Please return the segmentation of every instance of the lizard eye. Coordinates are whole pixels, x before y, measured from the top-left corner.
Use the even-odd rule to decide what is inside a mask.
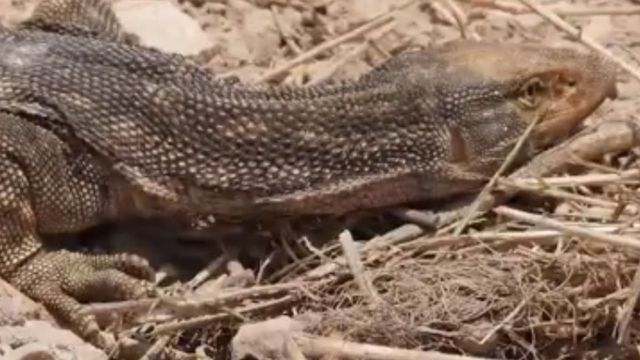
[[[520,90],[518,98],[519,102],[527,107],[532,108],[537,107],[540,101],[540,95],[545,91],[545,86],[543,82],[538,78],[532,78],[523,85]]]

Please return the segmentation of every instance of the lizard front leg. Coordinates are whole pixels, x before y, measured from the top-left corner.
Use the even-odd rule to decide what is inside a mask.
[[[134,255],[95,255],[78,253],[62,250],[48,250],[40,237],[42,233],[73,231],[94,223],[100,219],[99,206],[91,205],[103,201],[87,179],[96,179],[96,175],[80,174],[71,168],[78,165],[65,152],[65,145],[50,133],[16,117],[4,114],[0,118],[0,276],[31,298],[43,304],[52,314],[78,332],[81,336],[99,346],[104,347],[96,320],[91,316],[79,316],[78,312],[83,302],[133,299],[153,294],[153,288],[150,282],[152,272],[146,261]],[[88,166],[83,171],[92,171]]]

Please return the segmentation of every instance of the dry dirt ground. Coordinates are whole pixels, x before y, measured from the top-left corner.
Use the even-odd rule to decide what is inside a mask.
[[[191,352],[222,359],[230,357],[230,341],[240,324],[256,320],[273,319],[264,329],[244,328],[235,351],[270,353],[272,358],[373,359],[446,359],[445,354],[461,354],[460,360],[478,357],[506,359],[534,359],[585,358],[636,359],[640,342],[640,321],[635,304],[640,290],[640,277],[635,279],[638,262],[638,195],[637,152],[632,148],[606,156],[579,169],[586,177],[548,183],[555,192],[525,200],[523,209],[558,220],[551,230],[540,220],[489,217],[472,225],[475,236],[455,236],[443,231],[437,237],[408,221],[421,222],[415,216],[401,215],[366,225],[353,235],[359,240],[375,239],[358,245],[365,272],[358,272],[341,256],[350,243],[348,236],[318,249],[304,242],[308,257],[289,251],[297,260],[280,271],[268,270],[271,260],[262,259],[259,267],[244,269],[236,262],[224,259],[208,268],[222,270],[223,275],[191,282],[200,285],[193,304],[176,305],[168,312],[140,318],[138,333],[124,327],[124,334],[136,334],[133,348],[152,359],[163,353],[186,359]],[[515,0],[422,1],[386,0],[185,0],[171,3],[197,22],[198,29],[152,24],[154,17],[132,17],[130,26],[166,32],[156,40],[190,53],[198,50],[197,59],[222,76],[236,75],[246,82],[272,81],[305,85],[329,79],[356,77],[403,49],[429,46],[461,37],[460,22],[466,36],[505,42],[529,41],[580,47],[584,46]],[[640,2],[631,0],[539,1],[633,67],[640,68]],[[640,81],[621,70],[618,99],[601,107],[590,119],[591,124],[638,120]],[[35,2],[27,0],[0,0],[0,20],[7,25],[24,18]],[[32,340],[33,349],[20,349],[25,340],[9,340],[0,333],[0,352],[20,359],[43,350]],[[369,29],[342,41],[337,40],[363,26]],[[440,352],[406,353],[399,349]],[[278,315],[288,315],[300,322],[293,322]],[[312,321],[297,315],[314,314]],[[362,344],[386,346],[364,349]],[[170,32],[184,32],[174,39]],[[262,284],[242,290],[240,286]],[[576,235],[575,228],[588,232]]]

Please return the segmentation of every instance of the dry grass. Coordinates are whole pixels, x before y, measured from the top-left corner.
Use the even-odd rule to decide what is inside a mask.
[[[312,301],[307,306],[323,314],[323,321],[313,331],[326,336],[338,334],[352,340],[403,347],[452,351],[503,358],[549,354],[559,344],[574,344],[565,351],[576,350],[587,340],[597,341],[612,334],[620,307],[626,298],[623,293],[633,277],[638,257],[623,253],[604,250],[595,250],[569,242],[563,247],[552,245],[545,247],[520,246],[504,250],[479,249],[468,251],[469,247],[453,250],[423,252],[417,251],[400,251],[388,257],[381,257],[368,268],[375,287],[382,298],[382,305],[370,306],[353,281],[328,285],[321,290],[323,295],[321,304]],[[614,293],[621,293],[618,297],[607,298]]]

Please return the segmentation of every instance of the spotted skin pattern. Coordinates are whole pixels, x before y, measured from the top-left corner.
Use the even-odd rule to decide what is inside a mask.
[[[615,93],[615,67],[602,58],[570,50],[539,46],[460,41],[397,56],[357,79],[305,87],[250,85],[220,79],[182,56],[164,53],[129,42],[106,4],[96,0],[43,0],[32,19],[17,29],[0,32],[0,275],[33,299],[41,302],[86,338],[102,346],[99,329],[93,317],[77,315],[82,303],[136,298],[155,294],[148,281],[153,273],[144,259],[129,255],[91,255],[48,249],[41,239],[44,235],[74,233],[108,221],[157,215],[185,217],[213,214],[217,217],[249,220],[319,214],[337,214],[396,205],[408,201],[429,200],[477,190],[497,168],[532,120],[541,121],[521,156],[525,160],[553,141],[565,137],[608,97]]]

